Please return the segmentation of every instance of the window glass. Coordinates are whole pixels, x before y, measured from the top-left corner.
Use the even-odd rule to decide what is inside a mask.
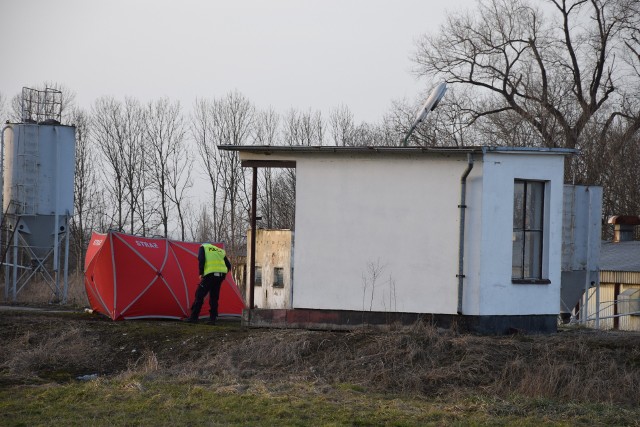
[[[523,246],[524,232],[520,231],[513,231],[513,244],[512,267],[512,278],[519,278],[523,277],[523,268],[522,264],[523,254]]]
[[[525,232],[524,253],[524,261],[523,265],[524,269],[523,276],[525,278],[541,278],[541,265],[542,239],[541,232]]]
[[[254,285],[257,286],[262,286],[262,270],[261,266],[256,266],[255,269],[255,274]]]
[[[514,229],[523,229],[525,198],[525,187],[523,181],[516,181],[514,187],[514,210],[513,225]]]
[[[544,183],[540,182],[527,182],[526,206],[527,212],[526,211],[527,224],[527,228],[530,229],[540,230],[542,227],[542,215],[543,213],[541,208],[543,204]]]
[[[284,287],[284,269],[280,267],[275,267],[274,270],[274,276],[273,287]]]
[[[537,280],[542,279],[543,228],[544,224],[544,193],[545,183],[538,181],[515,180],[514,185],[513,237],[512,262],[512,279],[521,280]]]

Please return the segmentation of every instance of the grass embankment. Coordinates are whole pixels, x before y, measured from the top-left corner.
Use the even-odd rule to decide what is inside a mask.
[[[477,337],[420,325],[408,329],[362,330],[349,333],[291,330],[261,330],[241,328],[238,321],[222,322],[221,326],[190,325],[168,321],[115,322],[81,313],[0,313],[0,425],[182,425],[190,423],[209,425],[560,425],[638,425],[640,418],[640,334],[571,330],[548,336]],[[98,374],[95,380],[80,381],[77,376]]]

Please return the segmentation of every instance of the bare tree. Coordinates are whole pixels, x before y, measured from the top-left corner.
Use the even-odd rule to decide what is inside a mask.
[[[217,144],[240,145],[249,143],[253,130],[255,107],[244,96],[237,92],[233,92],[222,98],[211,101],[203,100],[197,102],[192,122],[192,133],[212,188],[212,214],[216,240],[224,240],[232,257],[237,255],[247,222],[250,202],[246,186],[245,173],[236,152],[222,152],[217,149]]]
[[[193,157],[189,148],[185,144],[171,159],[168,176],[168,197],[175,207],[177,214],[181,240],[185,241],[186,235],[186,217],[188,213],[188,204],[187,193],[189,189],[193,187],[192,173],[193,163]]]
[[[286,229],[295,229],[295,208],[296,186],[295,188],[296,176],[295,169],[282,169],[274,174],[272,186],[271,207],[268,218],[271,228]]]
[[[106,193],[113,198],[114,211],[110,214],[105,212],[110,218],[109,228],[115,228],[119,231],[124,231],[125,221],[127,215],[125,208],[126,187],[123,174],[124,166],[122,155],[126,141],[126,135],[121,123],[121,113],[122,105],[114,99],[109,97],[105,97],[97,99],[92,108],[92,122],[91,135],[94,142],[103,158],[102,178],[106,188]]]
[[[297,145],[301,145],[302,138],[301,134],[300,117],[299,119],[300,114],[298,110],[291,108],[285,115],[283,120],[282,137],[282,141],[284,145],[293,146]]]
[[[329,119],[331,130],[331,135],[335,146],[349,146],[354,145],[355,124],[353,115],[349,108],[345,105],[341,105],[330,112]]]
[[[382,123],[374,123],[362,122],[355,128],[354,137],[354,145],[359,146],[394,146],[399,144],[402,140],[403,134],[398,131],[397,125],[392,122],[388,117],[384,117]]]
[[[144,129],[143,114],[143,109],[138,101],[130,98],[125,99],[123,103],[108,97],[103,97],[96,101],[92,110],[92,131],[93,139],[98,147],[107,167],[103,171],[103,179],[109,195],[113,198],[114,212],[110,213],[112,226],[123,232],[127,226],[131,235],[139,232],[144,235],[150,228],[147,224],[149,217],[149,210],[143,199],[146,186],[145,173],[147,167],[143,142]]]
[[[244,169],[242,167],[237,152],[220,152],[222,163],[222,178],[225,191],[224,203],[228,210],[229,218],[228,239],[232,256],[238,255],[240,242],[244,237],[250,209],[250,194],[247,188],[247,182]],[[255,108],[247,98],[237,92],[232,92],[222,100],[220,110],[222,114],[221,121],[223,125],[223,144],[232,145],[243,145],[249,142],[253,129],[255,114]]]
[[[189,182],[188,178],[190,157],[185,147],[185,140],[186,130],[179,102],[170,102],[166,97],[151,103],[146,106],[145,123],[145,137],[147,150],[148,172],[151,188],[158,200],[158,207],[163,236],[168,238],[169,230],[169,221],[172,207],[177,207],[181,231],[184,239],[184,222],[183,213],[180,208],[185,196],[184,191]]]
[[[72,122],[75,126],[76,130],[75,159],[74,194],[74,214],[70,225],[71,239],[77,265],[77,271],[82,271],[84,263],[84,258],[92,229],[97,227],[99,215],[102,209],[98,195],[100,191],[96,173],[97,168],[95,160],[94,150],[89,137],[91,124],[89,115],[85,112],[76,108],[70,114]]]
[[[539,134],[541,141],[545,146],[579,148],[581,136],[598,111],[620,103],[624,90],[618,83],[622,77],[617,74],[616,52],[626,23],[631,19],[628,8],[620,7],[627,1],[550,0],[552,14],[551,23],[547,23],[544,13],[526,0],[488,0],[479,3],[478,11],[450,15],[438,34],[424,37],[419,44],[415,59],[422,75],[444,77],[448,82],[472,85],[482,90],[481,104],[477,106],[469,105],[476,117],[514,112]],[[626,117],[629,134],[633,134],[640,125],[640,116],[623,115],[619,108],[612,108],[607,121]]]
[[[126,138],[122,148],[123,175],[128,197],[129,225],[130,234],[140,233],[145,236],[150,227],[147,223],[149,216],[149,205],[146,200],[148,157],[148,152],[144,144],[144,109],[138,100],[131,98],[125,98],[123,106],[122,124]]]
[[[9,120],[9,114],[7,110],[7,97],[4,93],[0,92],[0,123],[4,124],[6,122],[5,121]]]
[[[192,236],[192,239],[197,242],[214,242],[216,241],[214,225],[211,219],[207,206],[203,205],[200,210],[198,216],[195,221],[195,227],[191,228],[195,231]]]
[[[212,220],[215,235],[219,235],[217,228],[221,222],[221,214],[219,210],[217,201],[221,192],[221,182],[219,178],[218,153],[216,146],[217,142],[221,140],[221,125],[219,122],[219,114],[216,113],[216,107],[213,102],[205,99],[198,99],[195,103],[191,120],[191,133],[199,154],[199,159],[202,163],[205,173],[208,178],[211,190],[211,207],[208,213]]]
[[[419,74],[430,78],[445,79],[455,87],[461,86],[474,89],[475,96],[467,97],[453,109],[473,130],[473,140],[508,145],[533,145],[578,149],[584,154],[579,161],[568,163],[567,176],[575,178],[576,183],[605,184],[605,192],[615,190],[604,183],[613,181],[606,177],[614,173],[600,160],[616,158],[615,153],[632,152],[640,130],[639,3],[635,0],[548,0],[543,4],[526,0],[485,0],[479,2],[477,10],[449,15],[438,33],[424,36],[418,44],[415,58]],[[605,211],[623,196],[618,194],[605,204]]]
[[[303,112],[292,108],[285,114],[282,131],[283,143],[287,145],[320,146],[324,144],[325,124],[320,111],[313,112],[310,110]]]
[[[279,173],[272,168],[265,167],[258,170],[258,209],[261,214],[263,224],[268,228],[274,228],[274,179]],[[278,134],[280,117],[271,107],[265,111],[259,111],[256,116],[253,141],[255,145],[268,145],[266,146],[278,145],[279,141]]]

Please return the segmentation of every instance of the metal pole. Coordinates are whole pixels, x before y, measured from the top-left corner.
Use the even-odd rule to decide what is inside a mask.
[[[9,297],[9,278],[10,274],[9,267],[9,260],[10,258],[8,250],[5,251],[3,246],[4,255],[4,259],[1,261],[4,262],[5,290],[4,295],[5,293],[5,301],[8,301]],[[8,227],[5,234],[6,245],[8,249],[10,237]]]
[[[68,270],[69,248],[69,225],[70,215],[67,210],[65,229],[65,250],[64,273],[64,281],[63,299],[62,301],[65,305],[67,301],[68,287]]]
[[[0,229],[0,236],[2,236],[1,228],[5,227],[4,208],[4,164],[5,142],[4,140],[5,130],[9,128],[8,125],[3,127],[0,136],[1,145],[0,152]],[[9,273],[7,259],[8,261],[8,255],[6,252],[4,258],[0,262],[5,263],[4,267],[5,275],[5,300],[8,300],[9,294]],[[8,247],[9,234],[7,228],[6,241],[0,237],[0,251],[4,253],[5,243]]]
[[[55,169],[55,208],[54,227],[53,234],[54,238],[53,259],[53,267],[55,275],[55,296],[56,302],[60,300],[59,268],[60,263],[59,254],[59,213],[60,185],[60,181],[59,177],[60,173],[60,144],[59,135],[57,131],[57,127],[53,126],[53,130],[55,135],[56,146],[55,147],[56,151],[55,160],[56,164]]]
[[[257,206],[257,167],[253,167],[252,197],[251,216],[251,244],[250,257],[249,280],[250,299],[249,304],[250,309],[254,309],[255,275],[255,268],[256,238]]]
[[[18,259],[18,243],[19,231],[16,230],[14,234],[13,266],[12,289],[12,301],[17,303],[17,281]],[[18,227],[19,221],[21,220],[17,221],[15,226]]]
[[[419,122],[420,121],[417,121],[413,123],[410,129],[407,133],[403,141],[402,145],[406,147],[408,142],[408,140],[411,135],[417,126]]]
[[[587,244],[585,284],[585,303],[583,307],[583,321],[582,323],[586,324],[588,320],[588,314],[589,310],[588,308],[589,294],[591,282],[590,274],[591,256],[591,212],[592,206],[591,199],[591,195],[588,188],[586,188],[589,203],[588,204],[587,222],[589,229],[587,233]],[[596,305],[595,312],[597,313],[600,308]],[[597,298],[596,300],[596,304],[598,303]]]
[[[5,144],[4,140],[5,130],[11,128],[8,125],[3,127],[0,137],[1,142],[0,163],[0,167],[1,171],[0,176],[0,224],[4,225],[4,166],[4,162]]]

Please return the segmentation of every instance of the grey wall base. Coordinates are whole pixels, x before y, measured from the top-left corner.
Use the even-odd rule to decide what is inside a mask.
[[[516,333],[555,333],[557,329],[557,315],[523,315],[501,316],[477,316],[438,314],[333,310],[301,309],[244,309],[242,317],[242,325],[252,327],[281,328],[295,328],[329,330],[350,330],[367,326],[380,326],[398,324],[407,326],[420,321],[442,328],[448,329],[453,328],[460,332],[466,332],[487,335],[502,335]]]

